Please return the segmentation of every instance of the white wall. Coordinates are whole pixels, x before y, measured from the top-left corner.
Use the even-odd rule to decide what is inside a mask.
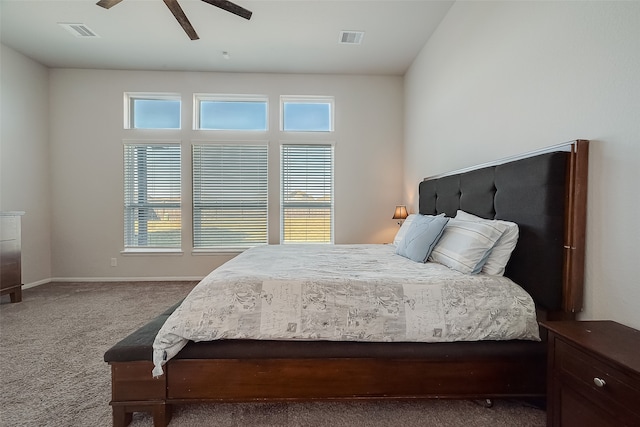
[[[415,207],[416,184],[423,177],[580,138],[591,140],[585,302],[582,319],[611,319],[640,329],[640,283],[637,278],[640,202],[638,187],[640,180],[640,2],[457,2],[417,58],[405,78],[405,199]]]
[[[0,110],[0,211],[25,211],[22,221],[22,275],[23,283],[28,284],[47,282],[51,275],[51,261],[50,206],[48,124],[49,116],[48,97],[48,72],[46,68],[8,47],[0,44]]]
[[[231,255],[192,255],[190,238],[190,142],[196,139],[206,139],[211,133],[190,130],[193,92],[267,94],[270,100],[270,131],[263,136],[270,141],[269,191],[270,195],[270,242],[278,244],[279,184],[279,141],[292,138],[278,131],[279,95],[334,95],[336,107],[335,142],[335,243],[380,243],[391,240],[398,227],[391,218],[395,206],[402,198],[403,78],[395,77],[199,73],[54,69],[50,71],[51,109],[51,162],[53,221],[53,277],[59,279],[106,278],[200,278],[228,259]],[[123,139],[135,138],[141,135],[183,141],[183,256],[122,256],[123,242]],[[180,92],[183,102],[183,131],[136,131],[123,129],[123,92]],[[117,258],[117,267],[110,267],[111,258]]]

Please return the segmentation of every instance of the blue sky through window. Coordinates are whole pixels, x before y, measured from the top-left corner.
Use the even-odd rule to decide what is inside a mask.
[[[331,131],[331,105],[328,103],[314,103],[284,102],[283,131],[322,131],[327,132]]]
[[[132,128],[139,129],[180,129],[180,110],[181,102],[178,100],[156,99],[133,99],[132,105],[133,111],[133,119]]]
[[[267,103],[260,101],[201,101],[200,106],[200,129],[225,130],[267,131]]]

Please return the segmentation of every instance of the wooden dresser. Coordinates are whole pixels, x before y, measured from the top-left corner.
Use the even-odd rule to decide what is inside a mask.
[[[11,302],[20,302],[22,298],[21,257],[21,217],[25,212],[0,212],[0,295],[9,294]]]
[[[612,321],[547,321],[541,323],[549,332],[547,425],[564,427],[579,426],[597,427],[602,426],[640,426],[640,331],[633,329]]]

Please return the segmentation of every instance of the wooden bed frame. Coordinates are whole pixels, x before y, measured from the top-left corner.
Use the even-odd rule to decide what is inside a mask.
[[[112,372],[112,394],[113,424],[118,427],[129,425],[133,412],[152,412],[155,427],[164,427],[170,422],[172,405],[205,402],[391,399],[458,398],[480,399],[514,397],[543,397],[546,392],[546,342],[512,341],[441,343],[342,343],[332,346],[326,343],[248,342],[191,343],[164,366],[165,374],[158,378],[150,376],[153,365],[150,358],[119,361],[109,360]],[[544,256],[559,258],[557,273],[538,273],[539,267],[528,262],[534,249],[530,247],[518,253],[521,243],[530,240],[536,245],[541,236],[529,234],[527,222],[530,210],[527,206],[520,213],[509,211],[520,202],[508,202],[505,213],[503,197],[505,183],[500,181],[501,164],[511,165],[528,175],[528,158],[486,164],[479,168],[425,180],[420,186],[420,213],[427,214],[445,212],[451,216],[458,208],[484,217],[511,220],[520,215],[520,240],[505,273],[531,293],[537,305],[539,320],[572,319],[582,307],[585,246],[588,141],[580,140],[551,148],[562,153],[563,176],[558,204],[544,192],[536,202],[560,212],[560,228],[547,222],[548,213],[541,213],[542,222],[557,235],[540,253]],[[490,206],[467,191],[466,183],[476,184],[480,175],[495,176],[495,186],[488,189],[492,199]],[[453,202],[446,197],[445,192],[455,193]],[[557,288],[551,294],[539,286]],[[521,200],[537,199],[531,194],[526,194]],[[548,262],[535,255],[534,262]],[[535,156],[559,156],[537,152]],[[461,188],[450,190],[457,183]]]

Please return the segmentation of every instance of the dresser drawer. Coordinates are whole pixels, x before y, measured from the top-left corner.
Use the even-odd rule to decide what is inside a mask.
[[[559,414],[559,424],[551,424],[551,426],[558,425],[562,427],[623,427],[631,423],[622,421],[604,408],[599,407],[597,403],[593,404],[581,394],[571,387],[560,384],[559,394],[562,405],[562,409]]]
[[[21,231],[20,227],[21,221],[21,215],[25,212],[0,212],[0,295],[9,294],[11,302],[19,302],[22,300],[21,279]]]
[[[19,238],[20,232],[19,228],[20,224],[19,219],[13,216],[8,216],[0,215],[0,241],[6,241],[15,240]]]
[[[609,404],[615,406],[621,406],[640,417],[640,385],[637,380],[625,374],[612,365],[605,363],[574,346],[567,343],[560,339],[555,339],[555,364],[558,375],[565,377],[578,383],[580,387],[580,392],[590,399],[595,401]],[[604,380],[604,385],[600,386],[596,385],[595,379]],[[614,406],[610,410],[615,411]]]

